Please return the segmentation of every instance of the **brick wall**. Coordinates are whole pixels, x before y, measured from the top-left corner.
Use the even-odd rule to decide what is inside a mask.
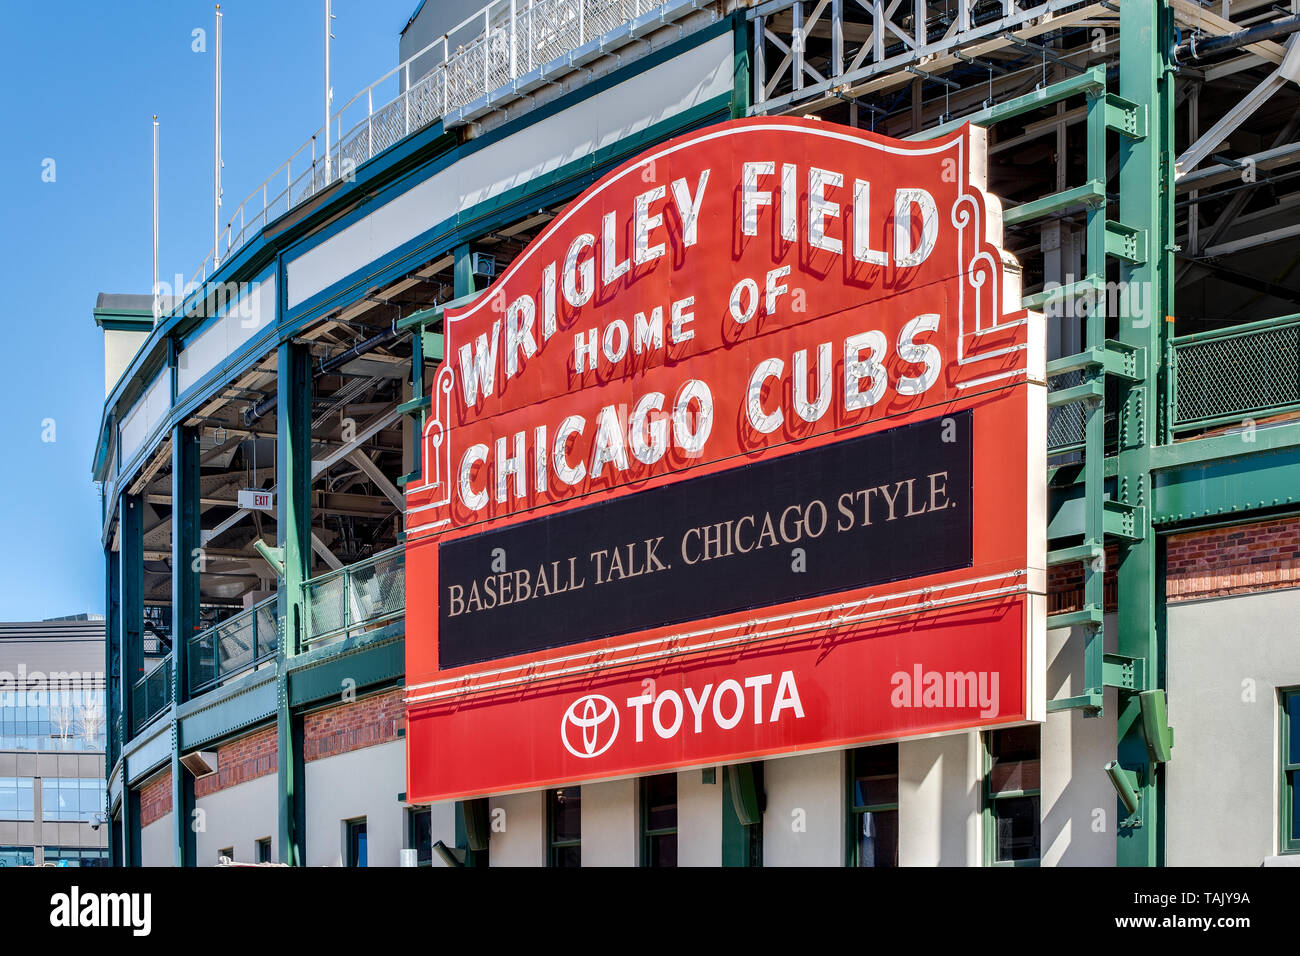
[[[147,826],[170,813],[172,809],[172,782],[170,769],[140,790],[141,827]]]
[[[1066,613],[1082,609],[1084,571],[1082,562],[1073,562],[1069,564],[1050,567],[1048,575],[1048,614]],[[1116,546],[1106,547],[1103,581],[1105,610],[1112,611],[1116,609],[1116,576],[1118,553]]]
[[[1300,518],[1291,517],[1169,536],[1167,553],[1166,597],[1170,603],[1236,594],[1300,587]]]
[[[311,761],[396,740],[404,735],[405,721],[402,689],[398,688],[391,691],[359,699],[307,715],[304,719],[304,744],[305,760]]]
[[[195,780],[195,797],[203,797],[277,771],[278,743],[276,726],[272,726],[218,747],[218,772]]]

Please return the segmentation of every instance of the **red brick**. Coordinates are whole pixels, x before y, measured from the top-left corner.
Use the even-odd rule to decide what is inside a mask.
[[[234,741],[224,744],[217,748],[218,758],[218,773],[195,779],[195,797],[210,795],[230,787],[277,772],[278,752],[278,740],[276,727],[272,725]]]
[[[1166,597],[1169,602],[1179,602],[1235,594],[1251,593],[1300,587],[1300,561],[1295,557],[1300,546],[1300,518],[1288,517],[1253,523],[1243,527],[1192,532],[1169,537],[1167,551]]]
[[[399,689],[343,703],[326,710],[307,715],[304,719],[304,760],[311,761],[397,740],[403,735],[405,726],[405,711],[403,701],[403,690]]]
[[[170,769],[142,788],[139,795],[140,803],[141,826],[147,826],[170,813],[172,809],[172,783]]]

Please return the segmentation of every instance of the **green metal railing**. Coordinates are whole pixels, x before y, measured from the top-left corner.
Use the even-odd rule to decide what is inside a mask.
[[[278,644],[277,599],[271,596],[190,639],[187,651],[189,692],[194,695],[215,687],[232,677],[254,668],[261,663],[275,657]]]
[[[132,697],[133,736],[169,707],[172,700],[172,656],[168,655],[160,661],[143,677],[132,686]]]
[[[399,546],[333,572],[315,577],[304,583],[307,612],[307,630],[305,644],[309,646],[344,638],[382,625],[402,616],[405,610],[404,565],[404,547]]]
[[[1178,432],[1243,423],[1243,419],[1300,410],[1300,314],[1180,337],[1172,339],[1169,383],[1171,431]]]

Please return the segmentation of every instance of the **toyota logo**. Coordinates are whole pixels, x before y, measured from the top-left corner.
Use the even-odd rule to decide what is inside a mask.
[[[589,694],[572,702],[563,715],[561,727],[561,739],[566,749],[575,756],[581,758],[596,757],[608,750],[616,738],[619,728],[619,716],[614,701],[602,695]]]

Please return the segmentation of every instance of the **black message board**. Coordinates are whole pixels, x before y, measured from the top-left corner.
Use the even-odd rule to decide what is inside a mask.
[[[972,415],[965,411],[663,486],[444,543],[439,546],[439,664],[444,669],[970,566],[972,559]]]

